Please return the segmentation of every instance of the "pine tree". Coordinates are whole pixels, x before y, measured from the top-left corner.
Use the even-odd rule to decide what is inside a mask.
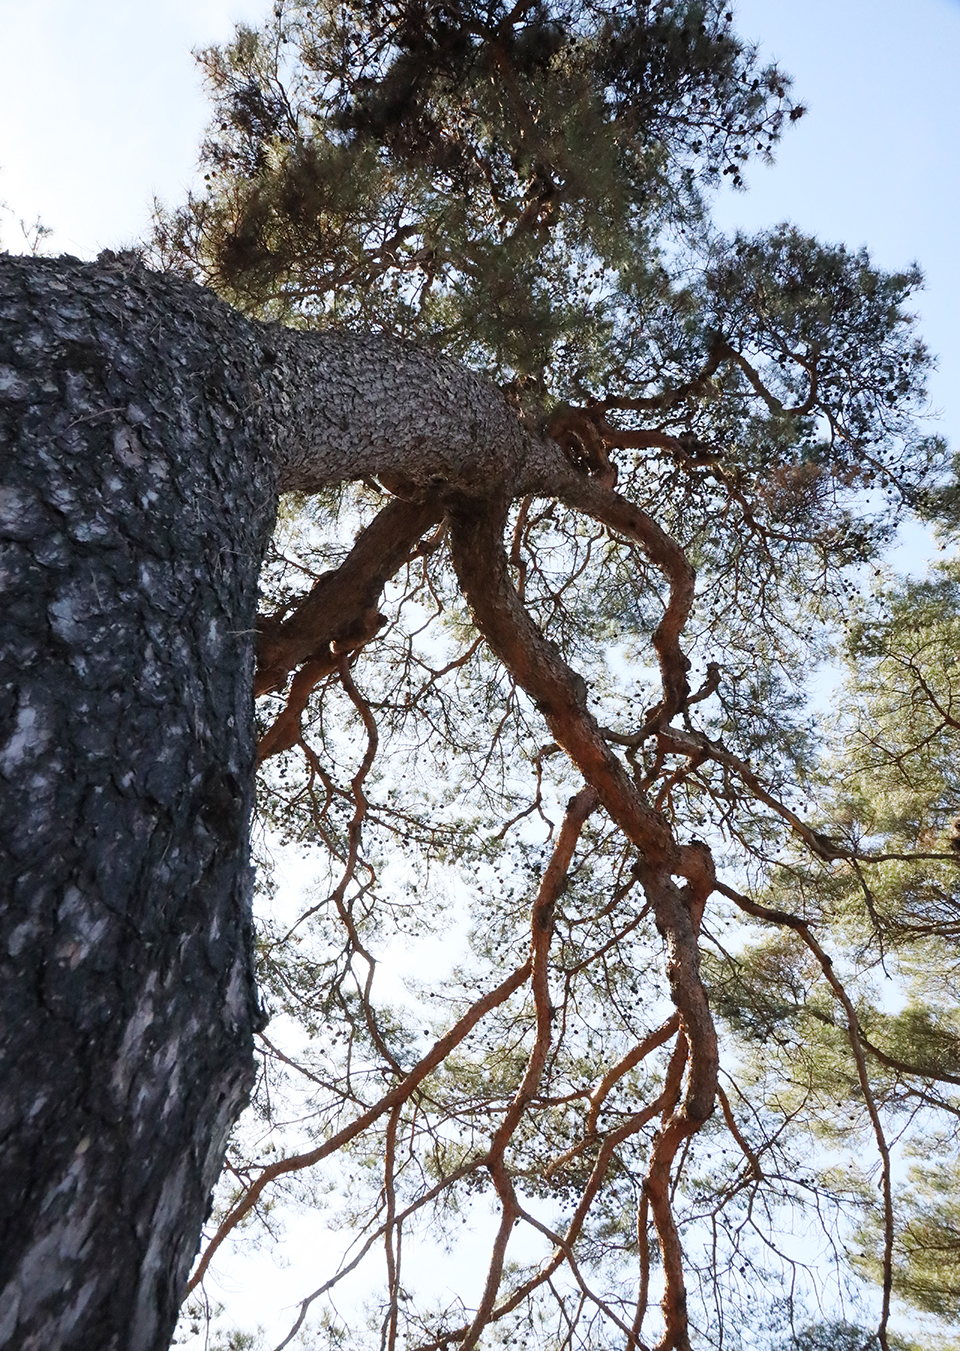
[[[855,596],[893,530],[944,480],[944,445],[917,432],[927,358],[906,309],[919,273],[880,274],[865,254],[823,245],[788,226],[725,240],[709,224],[709,197],[726,177],[741,188],[750,158],[768,158],[784,126],[803,114],[778,68],[761,69],[720,5],[279,5],[271,21],[201,55],[215,109],[203,157],[207,192],[157,217],[154,252],[250,312],[306,328],[379,328],[453,355],[496,379],[528,428],[546,430],[585,480],[644,511],[644,528],[539,491],[499,505],[495,522],[476,499],[435,515],[400,567],[393,555],[372,581],[347,680],[314,652],[285,692],[280,635],[312,632],[299,595],[305,573],[331,598],[409,490],[401,477],[381,477],[331,506],[297,502],[266,572],[273,615],[262,620],[263,741],[265,817],[285,838],[331,854],[329,880],[302,917],[262,932],[263,977],[277,1006],[308,1032],[297,1066],[329,1086],[319,1137],[341,1128],[353,1065],[418,1082],[353,1149],[354,1179],[366,1178],[370,1231],[387,1250],[383,1345],[480,1345],[488,1327],[540,1344],[704,1346],[784,1316],[797,1328],[826,1267],[881,1284],[878,1344],[885,1349],[896,1241],[890,1137],[911,1092],[950,1113],[949,1089],[928,1077],[957,1060],[948,1009],[931,1004],[929,966],[906,995],[915,936],[883,919],[877,895],[934,889],[932,932],[948,943],[956,867],[939,818],[901,837],[877,795],[836,794],[834,756],[859,743],[848,717],[833,734],[810,709],[810,680],[855,620]],[[484,1287],[460,1316],[420,1312],[401,1278],[400,1248],[427,1224],[453,1237],[476,1192],[494,1196],[501,1220]],[[456,922],[470,896],[469,951],[428,1030],[440,1049],[409,1066],[393,1047],[417,1044],[417,1009],[441,994],[425,986],[411,1005],[380,1005],[372,978],[381,944]],[[629,817],[653,811],[687,859],[680,928]],[[304,1140],[225,1203],[210,1255],[271,1183],[328,1150]],[[567,719],[524,645],[538,633],[570,665]],[[905,1012],[881,1014],[874,965],[893,949]],[[259,1101],[295,1085],[296,1071],[269,1043]],[[540,1234],[545,1250],[506,1272],[506,1244],[516,1223]],[[819,1254],[808,1273],[771,1235],[796,1227]],[[858,1225],[880,1224],[875,1258],[856,1258]],[[747,1217],[763,1210],[773,1248],[753,1242]],[[351,716],[365,726],[366,754],[343,742]],[[871,664],[858,648],[859,698],[868,698]],[[579,792],[581,777],[599,792],[605,818]],[[493,613],[510,590],[516,629]],[[621,815],[604,792],[632,795]]]
[[[357,4],[278,4],[270,21],[203,55],[215,109],[203,155],[210,190],[157,218],[153,259],[206,283],[260,325],[230,327],[174,277],[133,282],[134,293],[180,298],[149,332],[177,333],[195,311],[226,352],[182,404],[263,449],[286,499],[261,578],[257,673],[261,816],[285,843],[308,852],[319,881],[300,912],[265,897],[257,940],[261,989],[270,1011],[252,1117],[235,1135],[192,1288],[243,1225],[279,1223],[279,1196],[308,1207],[324,1198],[357,1244],[305,1297],[290,1332],[310,1347],[652,1346],[855,1344],[861,1329],[811,1312],[846,1283],[880,1281],[871,1339],[887,1351],[892,1277],[928,1197],[949,1174],[956,1057],[949,957],[956,892],[948,577],[864,617],[856,598],[897,524],[914,510],[949,512],[945,447],[917,431],[927,359],[907,308],[919,273],[882,274],[864,253],[821,244],[786,225],[727,241],[710,227],[708,199],[801,114],[780,71],[760,68],[717,4]],[[493,1231],[475,1289],[446,1306],[416,1246],[477,1247],[469,1225],[493,1210]],[[899,1212],[891,1141],[937,1121],[945,1162]],[[846,631],[859,684],[835,736],[810,706],[811,683]],[[372,1267],[369,1328],[337,1312],[340,1283],[361,1260]],[[389,975],[405,948],[419,968],[404,992]],[[950,1323],[949,1284],[938,1267],[943,1297],[919,1301]],[[917,1259],[897,1291],[910,1298],[930,1269]],[[891,678],[903,652],[916,653],[907,685]],[[456,962],[436,957],[443,936],[456,938]],[[104,410],[124,414],[104,373]],[[230,567],[226,536],[210,572]],[[75,344],[67,365],[94,370]]]

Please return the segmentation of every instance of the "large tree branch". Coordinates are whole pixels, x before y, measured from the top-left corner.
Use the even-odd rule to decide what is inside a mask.
[[[605,739],[586,705],[585,686],[534,624],[511,583],[503,540],[507,514],[506,499],[480,501],[458,495],[450,499],[451,552],[458,577],[480,631],[543,715],[553,735],[597,792],[603,806],[639,851],[638,871],[667,947],[667,974],[690,1055],[686,1091],[662,1131],[651,1176],[651,1196],[667,1280],[662,1307],[673,1347],[686,1347],[686,1297],[675,1229],[665,1195],[664,1169],[668,1172],[680,1143],[709,1117],[714,1107],[718,1065],[717,1037],[699,971],[698,931],[704,903],[714,883],[713,861],[705,845],[679,846],[662,816],[650,807]],[[628,511],[629,505],[611,494],[610,512]],[[676,874],[689,879],[683,888],[674,881]],[[629,519],[642,527],[642,512]],[[652,536],[657,548],[664,542]]]
[[[441,510],[428,502],[391,500],[360,535],[341,566],[323,575],[287,619],[278,620],[262,615],[258,620],[257,670],[254,682],[255,695],[280,688],[290,670],[299,666],[284,707],[257,745],[259,763],[294,746],[301,738],[301,717],[311,693],[323,679],[335,672],[344,654],[363,646],[376,635],[384,621],[377,608],[385,583],[409,560],[423,532],[440,519]]]
[[[531,483],[565,461],[555,442],[526,428],[494,383],[435,353],[386,336],[333,332],[305,333],[259,324],[256,333],[260,362],[255,405],[268,449],[277,467],[279,490],[312,492],[349,479],[379,476],[398,497],[423,498],[442,485],[485,494],[492,482],[502,485],[512,498],[523,494]],[[245,322],[228,312],[235,323]]]
[[[359,536],[342,565],[322,575],[290,615],[280,620],[264,615],[258,619],[257,669],[253,690],[256,696],[281,687],[289,672],[308,660],[329,657],[331,672],[337,665],[334,645],[340,653],[362,644],[377,631],[379,617],[376,612],[384,584],[402,567],[426,530],[440,519],[443,509],[428,502],[391,499]]]

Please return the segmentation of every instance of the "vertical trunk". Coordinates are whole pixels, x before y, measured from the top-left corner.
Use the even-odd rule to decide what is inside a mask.
[[[158,1351],[167,1346],[229,1132],[253,1082],[252,1035],[258,1015],[252,972],[248,839],[253,767],[252,689],[257,575],[279,488],[308,490],[377,473],[417,501],[443,485],[526,492],[567,464],[556,444],[526,432],[497,389],[454,363],[384,337],[330,333],[311,335],[246,322],[199,287],[147,272],[123,255],[95,264],[0,257],[0,1345],[31,1351]]]
[[[167,1346],[229,1131],[249,1092],[253,1076],[252,1035],[258,1014],[252,975],[248,825],[252,799],[252,668],[257,572],[273,513],[273,473],[245,413],[253,377],[229,313],[192,288],[169,282],[178,304],[163,308],[158,287],[118,259],[106,267],[4,258],[0,275],[0,1088],[0,1344],[26,1351],[154,1351]]]

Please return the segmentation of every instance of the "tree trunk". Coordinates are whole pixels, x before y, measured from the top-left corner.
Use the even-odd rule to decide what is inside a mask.
[[[252,1037],[259,1016],[252,971],[248,828],[253,796],[252,688],[257,575],[280,487],[309,489],[364,474],[393,475],[392,487],[416,497],[441,483],[521,489],[565,463],[555,444],[527,433],[493,387],[452,363],[386,339],[297,333],[245,321],[197,286],[143,270],[130,255],[107,255],[98,264],[0,257],[0,895],[0,1345],[40,1351],[157,1351],[167,1346],[228,1136],[254,1080]]]
[[[252,1035],[258,1016],[252,969],[248,825],[253,792],[252,668],[258,566],[273,516],[275,472],[243,413],[251,378],[242,348],[222,342],[233,318],[184,286],[162,288],[118,261],[105,268],[7,258],[0,273],[0,606],[0,827],[2,910],[0,937],[0,1345],[42,1351],[148,1351],[168,1345],[227,1136],[253,1085]]]

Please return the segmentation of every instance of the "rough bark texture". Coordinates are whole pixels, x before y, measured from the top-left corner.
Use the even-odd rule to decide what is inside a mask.
[[[0,847],[2,851],[0,938],[0,1345],[21,1348],[145,1351],[168,1344],[227,1135],[253,1083],[252,1031],[258,1015],[252,976],[248,823],[252,800],[252,673],[257,574],[274,509],[274,474],[243,412],[252,375],[244,349],[224,343],[217,311],[198,290],[165,290],[119,260],[108,267],[2,259],[0,307]]]
[[[322,579],[289,620],[261,626],[261,687],[276,688],[297,664],[301,684],[374,635],[381,587],[428,527],[446,516],[454,563],[481,632],[531,698],[608,813],[636,847],[644,885],[667,945],[669,978],[690,1060],[685,1093],[670,1102],[657,1158],[667,1171],[678,1147],[713,1111],[717,1043],[698,968],[697,930],[714,871],[705,846],[682,845],[639,791],[588,710],[586,688],[528,616],[511,582],[501,540],[509,501],[526,492],[553,495],[636,541],[669,583],[670,599],[654,637],[664,695],[641,734],[665,727],[689,695],[680,636],[693,593],[693,574],[677,546],[642,512],[614,492],[608,466],[573,465],[556,442],[526,429],[495,387],[448,360],[383,337],[300,333],[246,321],[201,289],[110,254],[98,263],[0,258],[0,1135],[0,1344],[41,1351],[162,1351],[169,1341],[228,1134],[253,1081],[252,1038],[258,1015],[252,968],[248,835],[254,758],[252,704],[257,575],[279,488],[306,490],[373,474],[395,495],[337,571]],[[648,1182],[667,1275],[665,1348],[687,1346],[683,1280],[673,1223],[654,1170]],[[297,739],[296,679],[289,707],[266,754]],[[209,1247],[204,1261],[259,1193],[254,1186]]]
[[[364,474],[391,475],[395,490],[417,496],[436,483],[518,482],[558,448],[526,433],[494,389],[454,364],[384,339],[296,333],[246,322],[203,290],[111,255],[90,266],[71,260],[0,259],[0,844],[2,851],[0,946],[0,1344],[46,1351],[150,1351],[167,1346],[229,1132],[253,1082],[252,1034],[258,1015],[252,972],[248,825],[252,802],[252,690],[257,574],[279,487],[309,489]]]

